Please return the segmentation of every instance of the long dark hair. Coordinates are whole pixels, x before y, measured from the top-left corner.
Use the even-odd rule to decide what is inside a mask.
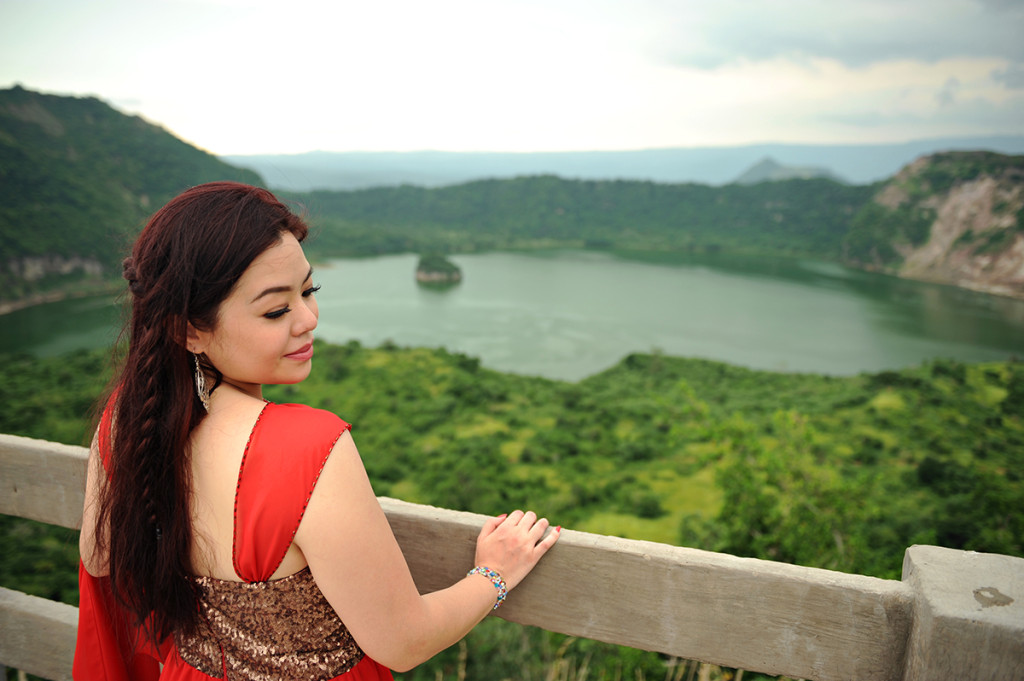
[[[266,190],[235,183],[217,182],[191,188],[169,202],[149,220],[123,264],[131,305],[128,348],[121,372],[113,382],[112,415],[107,471],[109,481],[102,494],[96,530],[98,545],[108,550],[111,585],[118,600],[135,615],[155,642],[174,632],[192,632],[199,616],[192,583],[189,436],[206,414],[195,392],[193,358],[185,346],[188,322],[200,329],[215,329],[219,307],[252,261],[289,231],[301,242],[307,234],[307,225]],[[207,366],[208,372],[220,379],[214,368]]]

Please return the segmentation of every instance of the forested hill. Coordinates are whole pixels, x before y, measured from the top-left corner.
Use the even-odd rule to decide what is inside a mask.
[[[210,154],[193,147],[163,129],[137,117],[124,115],[98,99],[52,96],[16,87],[0,91],[0,300],[17,298],[84,279],[98,278],[118,268],[122,246],[154,209],[188,186],[217,179],[230,179],[253,183],[263,182],[255,172],[230,166]]]
[[[873,191],[870,187],[848,186],[824,179],[792,180],[744,186],[736,184],[718,188],[694,184],[660,184],[643,181],[566,180],[553,176],[535,176],[503,180],[484,180],[448,187],[430,189],[408,186],[349,191],[322,191],[290,196],[305,204],[322,229],[318,238],[321,249],[355,255],[370,253],[427,250],[468,250],[554,246],[598,247],[630,251],[717,251],[805,255],[837,260],[852,217],[869,199]]]

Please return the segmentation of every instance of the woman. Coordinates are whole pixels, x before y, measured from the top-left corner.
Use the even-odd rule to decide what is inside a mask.
[[[299,405],[275,405],[262,400],[262,384],[297,384],[309,375],[318,313],[312,271],[301,246],[308,227],[265,190],[232,183],[213,183],[189,189],[155,214],[142,232],[124,266],[132,303],[129,351],[91,448],[80,548],[84,568],[75,679],[160,677],[170,679],[390,679],[389,669],[407,670],[459,640],[520,582],[557,539],[560,527],[549,532],[547,520],[518,511],[486,521],[478,537],[475,568],[450,588],[421,597],[369,482],[346,423],[333,414]],[[138,656],[142,640],[163,663],[161,672]],[[119,616],[126,611],[130,628],[121,629]]]

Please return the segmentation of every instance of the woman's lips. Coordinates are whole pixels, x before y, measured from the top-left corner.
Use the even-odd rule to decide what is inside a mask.
[[[314,353],[314,348],[312,343],[308,343],[297,351],[284,356],[287,358],[299,361],[305,361],[311,359]]]

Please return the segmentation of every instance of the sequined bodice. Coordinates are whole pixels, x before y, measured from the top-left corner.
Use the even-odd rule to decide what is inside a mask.
[[[201,622],[199,630],[191,637],[176,636],[176,645],[183,660],[197,669],[216,678],[249,679],[256,681],[323,681],[334,678],[350,670],[362,659],[363,653],[315,583],[307,568],[284,579],[252,583],[227,581],[204,577],[194,579],[200,594]]]

